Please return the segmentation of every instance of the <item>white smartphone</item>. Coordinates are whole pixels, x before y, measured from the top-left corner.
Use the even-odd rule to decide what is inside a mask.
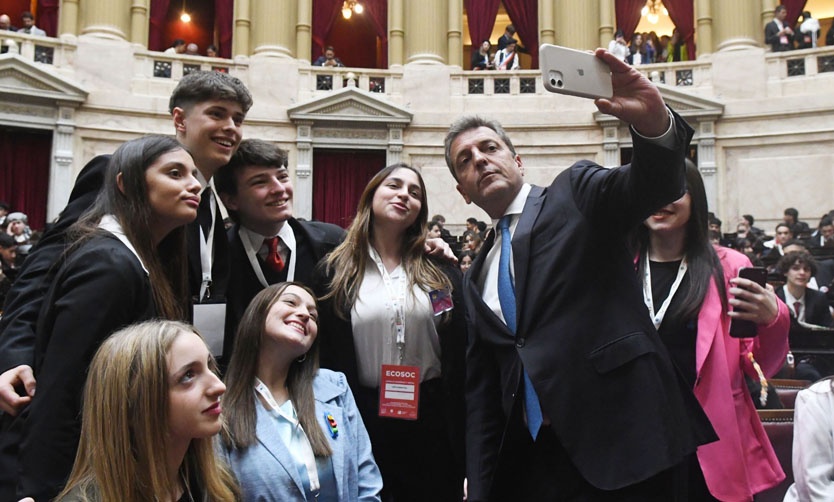
[[[539,58],[544,88],[551,92],[589,98],[612,98],[613,90],[610,70],[607,64],[591,53],[549,44],[541,44],[539,51]]]

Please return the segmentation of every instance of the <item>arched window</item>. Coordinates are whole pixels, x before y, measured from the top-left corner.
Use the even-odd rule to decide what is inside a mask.
[[[347,66],[367,68],[388,68],[387,0],[360,0],[356,3],[361,4],[360,13],[355,9],[351,10],[349,19],[345,17],[342,11],[344,7],[348,7],[343,0],[314,0],[313,5],[312,49],[311,54],[313,61],[321,55],[324,47],[333,46],[337,57]]]
[[[151,0],[148,49],[156,51],[163,51],[172,45],[173,40],[181,39],[188,43],[197,43],[200,55],[205,55],[208,45],[216,45],[219,57],[230,58],[231,52],[234,0],[216,0],[212,1],[198,0]],[[188,19],[182,15],[187,13]]]

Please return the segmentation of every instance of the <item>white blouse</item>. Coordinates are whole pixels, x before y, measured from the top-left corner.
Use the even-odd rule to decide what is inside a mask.
[[[408,279],[401,264],[388,274],[376,252],[372,247],[370,251],[372,259],[367,265],[357,299],[351,311],[351,320],[360,384],[372,388],[379,387],[381,366],[385,364],[416,366],[420,368],[420,382],[440,377],[441,373],[440,356],[441,352],[437,328],[440,318],[434,315],[428,293],[415,285],[408,290]],[[398,330],[404,343],[401,352],[397,342]],[[398,317],[401,321],[401,329],[397,327]]]

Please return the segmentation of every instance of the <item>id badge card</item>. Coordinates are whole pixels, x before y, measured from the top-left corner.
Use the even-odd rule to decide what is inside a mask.
[[[434,315],[437,316],[452,310],[454,307],[450,288],[446,288],[430,291],[429,295]]]
[[[215,358],[222,357],[225,327],[226,303],[213,303],[211,304],[193,304],[193,323],[202,336]]]
[[[408,420],[417,420],[418,416],[420,368],[416,366],[382,365],[380,383],[380,397],[379,416],[384,417]]]

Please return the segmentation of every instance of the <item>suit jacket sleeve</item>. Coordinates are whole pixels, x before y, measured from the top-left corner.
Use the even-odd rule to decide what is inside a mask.
[[[80,432],[79,419],[81,396],[89,363],[101,342],[116,330],[131,323],[153,317],[154,310],[147,276],[132,253],[115,238],[95,237],[93,241],[76,251],[59,273],[46,301],[38,331],[37,357],[35,371],[39,389],[26,413],[26,423],[19,456],[20,473],[18,491],[19,496],[54,497],[65,481],[73,464]]]
[[[570,172],[575,202],[584,215],[592,220],[597,228],[623,235],[650,215],[654,210],[682,197],[685,192],[684,161],[686,149],[694,132],[683,118],[673,111],[674,123],[674,146],[669,148],[635,133],[632,127],[632,137],[634,146],[632,163],[615,169],[607,169],[586,161],[577,163]]]
[[[779,43],[778,33],[779,29],[777,25],[774,21],[770,21],[765,27],[765,43],[772,46],[776,43]]]

